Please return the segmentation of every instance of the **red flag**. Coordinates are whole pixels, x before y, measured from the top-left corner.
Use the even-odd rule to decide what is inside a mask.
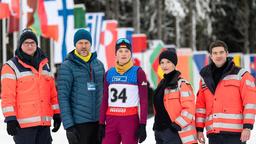
[[[0,14],[0,19],[8,18],[10,16],[10,12],[8,3],[6,3],[0,2],[0,11],[1,9]]]
[[[27,22],[26,27],[30,27],[34,22],[34,13],[35,13],[37,9],[37,5],[38,1],[36,0],[27,0],[27,6],[29,7],[30,11],[27,12]]]
[[[52,20],[55,19],[56,19],[57,11],[57,2],[55,1],[49,1],[39,0],[38,3],[38,15],[40,19],[40,25],[43,37],[51,38],[56,41],[58,40],[58,25],[56,20]],[[46,9],[46,7],[49,7],[49,9]]]
[[[132,37],[132,43],[133,53],[139,53],[145,51],[147,48],[147,36],[144,34],[133,34]]]
[[[109,68],[114,66],[115,64],[115,45],[117,38],[117,28],[118,22],[115,20],[105,20],[103,24],[103,30],[101,36],[100,43],[104,46],[105,50],[105,55],[107,63],[107,67]]]
[[[9,22],[8,25],[8,32],[11,33],[16,32],[14,31],[19,31],[19,18],[18,18],[14,16],[10,16]]]
[[[17,31],[19,31],[19,27],[20,11],[20,7],[19,9],[20,4],[20,0],[11,0],[10,9],[11,7],[11,14],[9,19],[8,28],[8,32],[11,33]]]

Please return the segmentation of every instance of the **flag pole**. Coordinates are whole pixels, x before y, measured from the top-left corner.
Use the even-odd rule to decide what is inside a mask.
[[[13,56],[15,56],[15,51],[17,47],[17,42],[18,44],[17,40],[18,40],[17,36],[18,38],[18,32],[13,32]]]
[[[52,73],[55,74],[56,72],[56,68],[54,64],[54,44],[53,40],[50,39],[50,65]]]
[[[19,32],[21,32],[23,28],[23,20],[22,22],[23,18],[23,0],[20,0],[20,11],[19,15],[20,13],[19,20]]]
[[[7,59],[7,55],[6,42],[7,38],[6,40],[6,19],[3,19],[2,22],[2,49],[3,47],[2,56],[3,56],[2,59],[2,64],[4,64],[5,63]]]

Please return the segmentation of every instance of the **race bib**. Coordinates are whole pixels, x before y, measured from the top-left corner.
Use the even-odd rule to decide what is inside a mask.
[[[108,100],[109,106],[118,107],[131,107],[138,106],[139,102],[138,87],[137,85],[125,84],[111,84],[109,85],[108,94],[109,96]]]

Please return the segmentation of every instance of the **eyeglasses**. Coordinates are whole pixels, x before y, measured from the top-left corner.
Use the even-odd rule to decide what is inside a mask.
[[[125,43],[131,45],[130,41],[128,39],[124,38],[121,38],[117,40],[116,45],[121,45],[119,44]]]
[[[36,46],[36,44],[33,40],[32,42],[23,42],[22,46],[23,45],[27,47],[31,45],[32,47]]]

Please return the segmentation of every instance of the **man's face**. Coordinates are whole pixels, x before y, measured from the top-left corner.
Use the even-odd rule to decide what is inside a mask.
[[[217,67],[220,67],[224,65],[226,61],[228,54],[228,53],[229,52],[225,51],[224,47],[220,46],[219,47],[215,47],[213,48],[211,53],[210,56],[211,59]]]
[[[91,45],[89,41],[85,39],[83,39],[79,40],[76,44],[76,49],[78,53],[79,55],[80,53],[80,55],[85,57],[89,55],[90,51],[90,49]]]
[[[36,42],[32,39],[27,39],[22,43],[21,47],[22,51],[28,55],[33,56],[37,48]]]

